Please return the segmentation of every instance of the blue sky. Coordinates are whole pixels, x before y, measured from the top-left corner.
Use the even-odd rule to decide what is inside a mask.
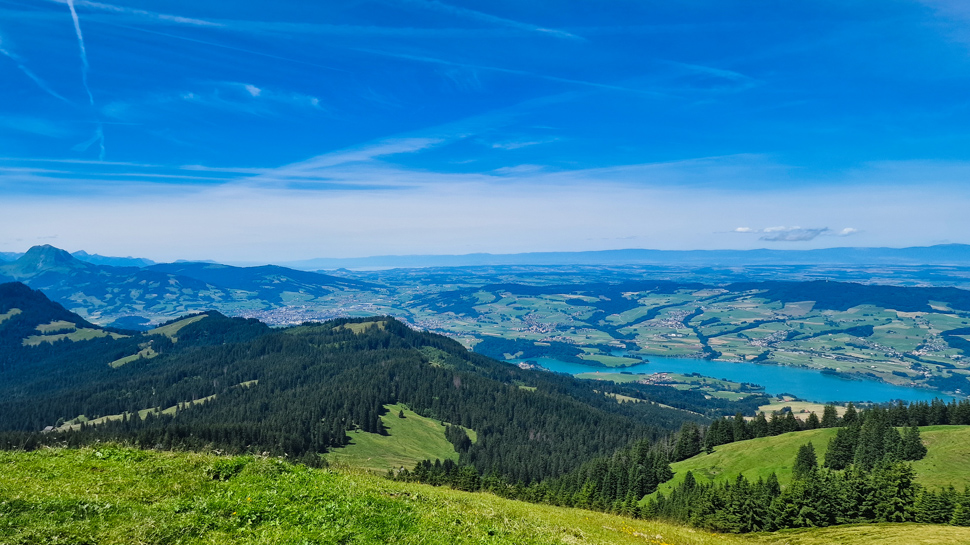
[[[146,257],[262,261],[389,254],[588,250],[633,247],[671,249],[925,245],[970,240],[970,10],[967,3],[950,0],[857,2],[436,1],[423,0],[228,2],[174,1],[0,0],[0,251],[21,251],[42,241],[72,250]]]

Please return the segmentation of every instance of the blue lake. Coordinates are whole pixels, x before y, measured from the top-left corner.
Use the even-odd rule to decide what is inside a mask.
[[[527,360],[511,360],[515,363],[523,361],[534,362],[554,372],[573,374],[596,372],[612,372],[650,373],[666,372],[682,374],[698,373],[705,376],[755,384],[763,386],[769,394],[789,393],[806,400],[818,402],[886,402],[901,399],[907,401],[929,401],[937,397],[948,401],[954,397],[930,390],[893,385],[866,379],[851,380],[809,369],[765,364],[724,362],[698,359],[666,358],[652,357],[648,363],[613,369],[566,362],[550,358],[531,358]]]

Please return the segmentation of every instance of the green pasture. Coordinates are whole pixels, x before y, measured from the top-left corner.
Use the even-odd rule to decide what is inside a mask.
[[[823,461],[829,442],[836,435],[837,427],[788,433],[776,436],[754,439],[717,446],[711,454],[702,453],[689,459],[671,464],[675,474],[674,479],[660,486],[659,491],[667,494],[682,481],[689,470],[699,482],[733,480],[740,474],[753,481],[767,477],[774,471],[783,487],[791,481],[791,468],[800,446],[811,442],[815,449],[819,462]],[[970,484],[970,473],[967,469],[967,462],[970,458],[970,426],[932,426],[920,428],[921,436],[928,449],[928,453],[924,459],[912,463],[919,483],[929,488],[939,488],[951,484],[961,490]],[[791,405],[794,411],[796,406],[791,402],[784,405]]]
[[[458,454],[451,443],[445,437],[445,426],[438,421],[423,417],[408,409],[403,404],[385,406],[389,412],[381,417],[388,432],[387,436],[360,431],[349,432],[351,443],[344,447],[332,450],[326,457],[330,463],[339,466],[346,466],[383,473],[389,470],[412,469],[417,462],[425,459],[458,460]],[[470,439],[475,439],[475,434],[466,430]],[[402,410],[406,418],[398,417]]]

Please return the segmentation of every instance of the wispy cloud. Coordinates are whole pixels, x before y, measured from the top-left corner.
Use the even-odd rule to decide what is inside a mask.
[[[101,113],[106,117],[130,122],[137,120],[147,123],[166,115],[183,114],[187,106],[210,109],[265,118],[274,118],[299,112],[302,116],[309,110],[325,115],[333,113],[318,97],[298,92],[245,82],[219,81],[204,81],[193,84],[191,89],[179,92],[157,93],[124,101],[114,101],[102,106]]]
[[[26,133],[55,138],[62,138],[70,136],[72,133],[62,124],[43,118],[23,116],[0,116],[0,127]]]
[[[820,236],[838,236],[842,237],[856,234],[860,230],[853,228],[845,228],[839,231],[835,231],[827,227],[819,228],[806,228],[795,226],[792,227],[780,226],[756,229],[748,227],[738,227],[732,231],[736,233],[747,234],[760,234],[759,240],[763,241],[780,242],[804,242],[813,240]]]
[[[29,78],[43,91],[53,97],[70,104],[70,101],[55,91],[42,79],[26,67],[22,58],[2,46],[4,41],[0,35],[0,54],[8,58],[16,64],[17,68]]]
[[[491,147],[494,149],[513,150],[528,147],[555,142],[559,140],[558,138],[548,138],[550,139],[530,140],[515,140],[491,143]]]
[[[248,179],[245,183],[255,185],[276,185],[296,182],[319,181],[324,188],[327,183],[339,182],[347,185],[358,184],[373,184],[376,178],[375,171],[382,170],[392,170],[373,164],[367,169],[334,170],[334,167],[372,163],[377,158],[401,154],[409,154],[426,150],[443,142],[442,138],[397,138],[373,143],[320,155],[307,160],[277,168]],[[396,184],[412,182],[411,177],[401,176]],[[380,176],[382,184],[388,181],[386,176]]]
[[[497,16],[467,8],[455,6],[434,0],[394,0],[398,3],[474,20],[531,32],[542,33],[553,37],[580,40],[584,38],[562,30],[549,28]]]
[[[233,82],[217,82],[214,89],[202,92],[188,91],[179,94],[179,98],[183,101],[204,106],[259,115],[268,115],[273,112],[267,105],[271,103],[295,107],[304,107],[324,111],[319,98],[307,94],[277,90],[258,86],[251,83]],[[161,97],[154,100],[157,102],[168,102],[168,98]]]
[[[95,110],[95,101],[89,83],[89,65],[83,36],[80,25],[79,18],[75,9],[74,0],[65,0],[68,6],[71,14],[78,42],[82,64],[82,78],[83,86],[88,96],[91,108]],[[89,143],[82,143],[83,149],[86,149],[95,142],[99,142],[99,159],[103,161],[105,154],[105,146],[103,126],[98,120],[94,137]],[[95,114],[97,118],[96,110]]]
[[[137,9],[118,5],[86,0],[49,0],[58,3],[82,6],[89,9],[121,14],[130,15],[157,20],[163,22],[185,25],[204,27],[222,27],[222,23],[200,19],[167,14],[146,10]]]
[[[163,25],[213,29],[235,32],[255,33],[364,36],[378,35],[395,36],[436,36],[451,35],[457,37],[479,34],[490,34],[512,30],[533,32],[556,37],[582,40],[584,38],[562,30],[548,28],[494,16],[473,10],[444,4],[414,1],[409,4],[423,8],[493,23],[492,28],[387,26],[258,20],[228,19],[204,19],[141,9],[136,9],[109,3],[84,0],[73,0],[75,5],[107,14],[126,16],[128,20]],[[153,32],[146,29],[103,20],[102,23],[148,32]],[[188,38],[158,32],[157,34],[183,39]],[[69,0],[47,0],[55,3],[66,4]],[[217,46],[222,45],[200,40],[192,40]]]
[[[587,87],[608,90],[645,95],[653,97],[665,97],[665,94],[651,90],[634,88],[622,86],[548,75],[529,71],[451,61],[434,57],[363,48],[359,48],[355,51],[377,55],[425,63],[510,74]]]
[[[140,32],[209,46],[248,54],[272,59],[281,60],[292,63],[333,71],[344,72],[344,70],[330,66],[294,58],[277,55],[250,49],[237,47],[208,40],[203,40],[180,35],[157,31],[144,28],[120,24],[114,24],[114,26]]]
[[[736,71],[716,67],[672,61],[664,61],[665,64],[675,67],[679,71],[690,76],[688,80],[689,86],[706,90],[724,90],[737,92],[747,90],[757,86],[760,82],[756,79]]]

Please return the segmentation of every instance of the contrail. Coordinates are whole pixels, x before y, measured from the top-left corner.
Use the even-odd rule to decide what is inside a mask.
[[[5,56],[15,63],[18,69],[20,70],[40,87],[44,91],[50,95],[58,99],[68,103],[72,103],[69,100],[59,94],[49,87],[45,81],[35,74],[24,65],[22,59],[17,55],[1,47],[0,48],[0,55]]]
[[[97,112],[95,108],[95,102],[89,85],[88,78],[89,66],[83,37],[79,22],[79,19],[74,6],[74,0],[67,0],[67,4],[70,10],[79,45],[82,64],[82,82],[89,99],[90,104],[95,113],[97,124],[97,128],[95,134],[100,145],[99,160],[103,160],[105,155],[105,144],[102,124],[97,118]]]

